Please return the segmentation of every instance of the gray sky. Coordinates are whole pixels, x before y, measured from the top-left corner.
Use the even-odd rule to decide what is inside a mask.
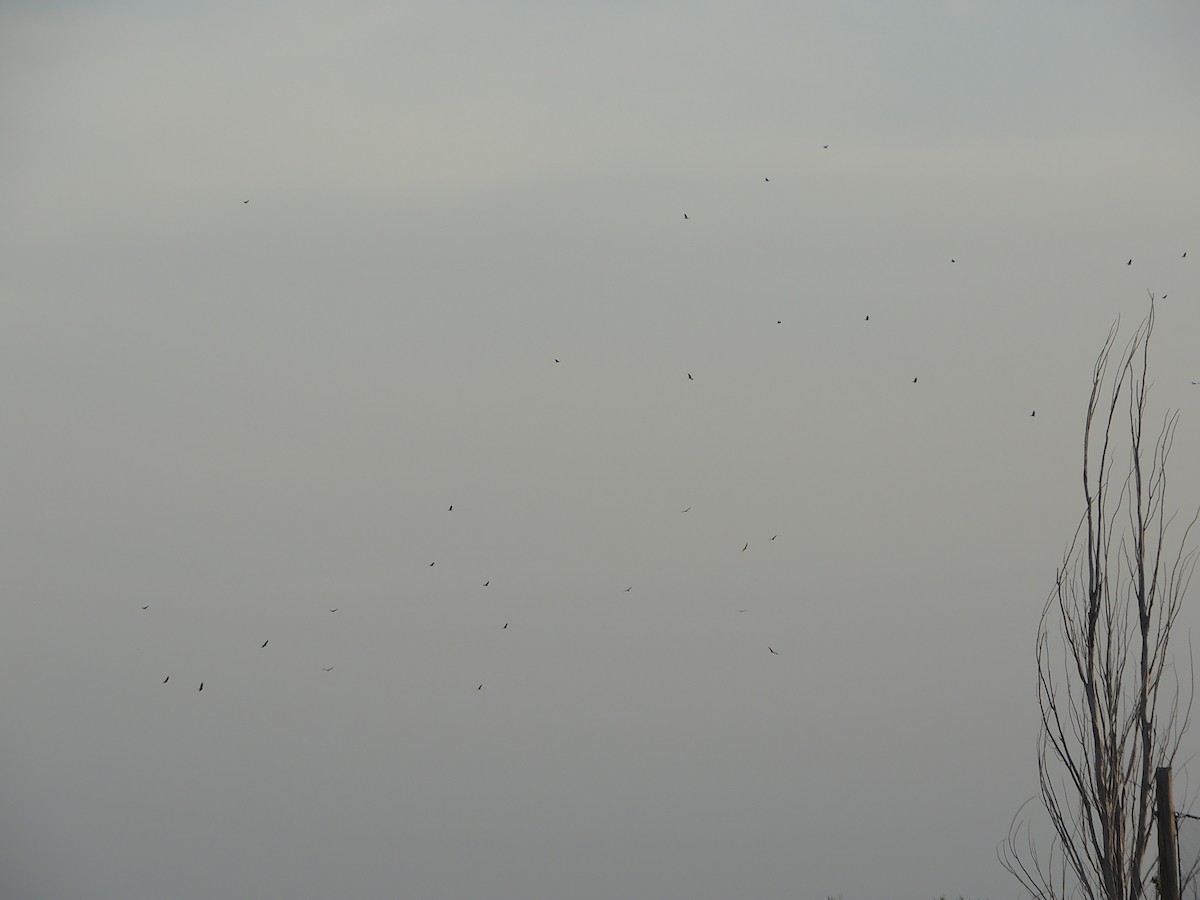
[[[1161,295],[1153,360],[1156,412],[1182,407],[1171,489],[1182,508],[1199,502],[1200,230],[1199,14],[1185,4],[977,3],[129,3],[8,3],[0,20],[0,405],[1,429],[0,860],[7,898],[380,898],[467,900],[822,898],[1018,897],[993,854],[1019,804],[1036,791],[1032,645],[1039,610],[1080,510],[1080,427],[1092,362],[1115,316],[1130,330]]]

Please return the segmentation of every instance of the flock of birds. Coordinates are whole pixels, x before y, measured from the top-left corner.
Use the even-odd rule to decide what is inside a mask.
[[[774,656],[781,655],[769,643],[766,648],[769,654]],[[323,672],[328,673],[334,671],[335,666],[321,667]],[[266,649],[270,642],[269,638],[261,642],[260,649]],[[739,552],[744,553],[750,548],[747,540]],[[739,608],[735,611],[739,614],[747,613],[750,608]],[[686,375],[686,381],[696,381],[689,371]],[[341,607],[327,609],[330,614],[336,614]],[[203,692],[205,684],[202,680],[198,686],[198,692]],[[162,684],[170,683],[170,674],[163,678]],[[690,513],[692,506],[687,506],[680,513]],[[508,630],[510,622],[505,622],[500,630]],[[485,685],[480,682],[474,690],[481,691]],[[631,593],[634,585],[630,585],[622,592]],[[141,605],[141,611],[149,611],[150,605]],[[1132,266],[1133,258],[1127,258],[1126,267]],[[768,540],[773,542],[780,536],[776,533]],[[682,219],[690,221],[688,214],[684,211]],[[491,584],[489,579],[482,583],[484,588]],[[957,259],[953,257],[948,260],[953,264],[957,264]],[[450,504],[447,511],[453,513],[454,505]],[[428,565],[432,567],[436,565],[436,560],[431,560]],[[1032,410],[1029,417],[1036,417],[1036,410]],[[245,198],[242,205],[248,205],[251,201]],[[917,384],[919,379],[914,375],[912,383]],[[561,363],[561,358],[554,358],[555,364]],[[1191,381],[1191,385],[1200,385],[1200,381]],[[1180,258],[1188,258],[1186,250]],[[1160,298],[1166,300],[1168,295],[1164,293]],[[869,313],[863,321],[870,321]],[[769,182],[770,178],[765,176],[764,181]],[[777,324],[782,325],[782,320],[777,320]],[[822,149],[829,149],[827,143]]]

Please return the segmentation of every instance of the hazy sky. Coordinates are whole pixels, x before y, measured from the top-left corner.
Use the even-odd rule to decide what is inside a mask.
[[[313,3],[128,3],[9,2],[0,13],[0,534],[0,896],[32,900],[413,898],[417,900],[685,900],[1020,896],[993,854],[1019,804],[1036,792],[1033,639],[1041,606],[1080,511],[1080,433],[1092,362],[1115,316],[1129,332],[1159,295],[1153,415],[1182,408],[1171,485],[1175,505],[1200,503],[1200,167],[1200,15],[1190,3]],[[1179,631],[1200,626],[1195,596]]]

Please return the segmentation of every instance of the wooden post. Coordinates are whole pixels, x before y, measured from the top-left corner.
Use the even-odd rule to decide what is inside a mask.
[[[1172,794],[1171,767],[1158,767],[1156,771],[1156,813],[1159,855],[1159,867],[1158,880],[1161,900],[1180,900],[1180,881],[1178,861],[1178,848]]]

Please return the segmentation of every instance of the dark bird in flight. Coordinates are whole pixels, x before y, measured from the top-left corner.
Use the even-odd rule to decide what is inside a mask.
[[[202,681],[199,686],[198,692],[202,692],[204,685],[204,684]]]
[[[952,258],[951,261],[952,263],[956,263],[956,259]]]
[[[743,613],[748,611],[748,609],[738,609],[737,612],[739,613]]]
[[[775,536],[774,534],[770,540],[773,541],[777,538],[777,533]]]
[[[777,651],[775,651],[769,646],[768,648],[770,653],[775,655],[779,655]]]
[[[1200,385],[1200,382],[1192,381],[1191,384],[1194,385]]]
[[[168,682],[170,677],[169,675],[165,677],[163,683],[164,684]]]
[[[330,672],[332,671],[334,667],[330,667],[326,668],[322,667],[324,672]]]
[[[824,150],[825,149],[828,149],[829,145],[825,144],[827,145],[823,145]]]
[[[243,202],[244,204],[248,204],[250,202],[247,198],[247,200],[243,200]]]
[[[1036,415],[1036,410],[1032,411],[1031,412],[1031,417],[1035,417]]]
[[[487,586],[490,584],[490,580],[487,581],[486,580],[483,586]]]
[[[1168,295],[1165,292],[1162,296],[1162,299],[1166,299]]]
[[[692,508],[690,505],[689,507],[682,511],[680,512],[687,513]]]
[[[777,320],[777,324],[782,324],[781,321],[782,320]]]
[[[1132,261],[1131,257],[1127,262],[1127,266],[1130,266],[1132,262]]]
[[[506,622],[502,628],[502,630],[506,630],[508,628],[508,624],[510,624]]]
[[[769,177],[765,177],[764,180],[765,182],[769,182]]]
[[[865,321],[869,321],[869,315],[868,314],[865,318]]]
[[[915,377],[914,378],[912,383],[917,383],[918,379],[919,378]]]
[[[328,611],[331,613],[335,613],[337,612],[339,608],[335,608]]]
[[[627,588],[626,587],[625,592],[629,592],[632,590],[632,586],[631,586]]]
[[[452,503],[449,507],[448,511],[452,511],[453,510],[453,506]]]
[[[143,610],[148,610],[148,605],[140,607]]]
[[[689,372],[687,375],[688,380],[694,380],[691,374]]]
[[[556,363],[560,363],[560,360],[556,358],[555,361]]]
[[[431,561],[429,565],[432,567],[434,564],[435,566],[435,561]]]
[[[477,690],[481,690],[483,685],[481,683],[477,688]]]
[[[683,213],[683,217],[686,221],[688,219],[688,215],[685,213]]]
[[[1182,258],[1186,258],[1187,254],[1186,250],[1182,255],[1181,259]]]
[[[742,549],[741,553],[742,552],[746,552],[745,551],[748,547],[748,542],[747,542]]]
[[[266,641],[265,640],[261,646],[261,648],[265,648],[269,642],[269,640]]]

